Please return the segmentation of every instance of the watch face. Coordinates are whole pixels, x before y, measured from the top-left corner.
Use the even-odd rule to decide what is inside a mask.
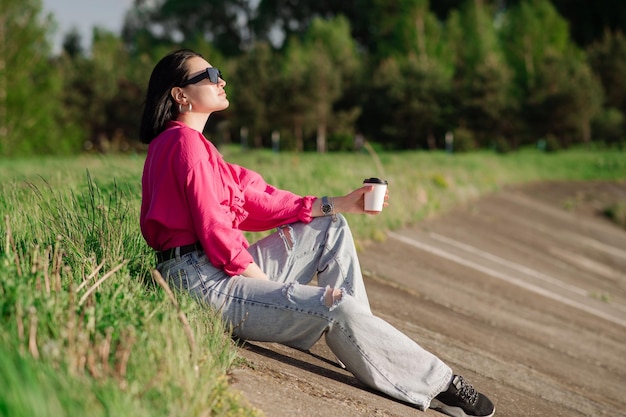
[[[321,210],[323,214],[327,215],[331,213],[332,209],[332,207],[330,203],[328,201],[326,197],[323,197],[322,200]]]

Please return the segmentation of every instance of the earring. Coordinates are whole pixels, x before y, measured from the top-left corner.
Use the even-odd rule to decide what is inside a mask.
[[[189,103],[188,104],[187,110],[183,111],[182,103],[178,105],[179,112],[180,114],[193,111],[192,110],[192,105],[193,104]]]

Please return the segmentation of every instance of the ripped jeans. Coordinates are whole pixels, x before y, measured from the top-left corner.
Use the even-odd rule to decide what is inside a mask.
[[[270,281],[237,276],[231,277],[212,265],[202,251],[188,253],[158,265],[158,269],[172,286],[191,293],[220,313],[223,319],[232,329],[233,335],[244,340],[274,342],[307,351],[324,335],[327,345],[352,374],[363,383],[392,397],[413,404],[422,411],[428,407],[432,398],[446,388],[453,372],[446,364],[388,323],[372,314],[369,304],[351,232],[344,217],[339,215],[334,223],[330,216],[315,218],[310,224],[296,223],[281,228],[250,246],[249,251],[262,270],[270,277]],[[307,285],[317,276],[317,286]],[[334,289],[342,289],[334,298]]]

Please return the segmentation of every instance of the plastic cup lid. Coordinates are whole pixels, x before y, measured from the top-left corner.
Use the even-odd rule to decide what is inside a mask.
[[[364,180],[363,183],[384,184],[388,184],[387,180],[383,180],[378,178],[374,178],[373,176],[373,178],[369,178]]]

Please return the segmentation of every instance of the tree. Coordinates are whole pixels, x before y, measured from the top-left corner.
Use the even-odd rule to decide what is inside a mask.
[[[626,80],[624,76],[626,72],[626,37],[621,31],[614,32],[607,30],[603,38],[589,46],[587,50],[589,64],[602,83],[605,97],[604,109],[594,121],[594,138],[605,140],[609,142],[624,142],[626,129],[625,119],[626,111]]]
[[[461,10],[452,12],[446,24],[448,38],[452,48],[455,52],[455,73],[453,83],[453,102],[457,110],[456,121],[457,125],[473,132],[479,141],[479,146],[489,146],[504,141],[503,136],[509,136],[514,117],[514,111],[518,104],[512,99],[513,79],[511,71],[504,57],[503,49],[496,30],[494,9],[481,0],[470,0]]]
[[[56,124],[56,118],[58,114],[61,89],[60,75],[49,59],[51,47],[46,37],[54,25],[50,16],[41,18],[41,0],[4,0],[0,5],[0,154],[5,155],[69,151],[71,147],[69,141],[62,140],[62,132]]]
[[[212,44],[226,56],[236,56],[249,48],[254,43],[254,37],[249,25],[252,15],[251,2],[246,0],[214,0],[210,1],[200,0],[163,0],[154,2],[145,0],[135,0],[134,8],[127,15],[124,26],[123,33],[124,39],[131,43],[137,40],[154,44],[166,43],[173,44],[186,44],[201,39]]]
[[[451,82],[454,71],[452,64],[452,52],[444,41],[444,27],[428,9],[428,2],[420,0],[402,2],[405,8],[402,17],[398,18],[396,26],[388,25],[394,36],[387,38],[377,48],[381,56],[386,55],[369,81],[370,93],[366,101],[364,117],[362,121],[376,137],[391,146],[405,149],[426,148],[433,148],[437,146],[436,135],[445,131]],[[401,42],[391,42],[392,39],[401,39]]]
[[[251,22],[251,26],[258,39],[270,41],[275,38],[277,33],[280,34],[281,42],[289,40],[294,36],[300,38],[305,34],[314,20],[319,19],[329,20],[342,15],[352,21],[353,12],[356,8],[353,1],[315,0],[302,0],[298,1],[286,0],[261,0],[255,12],[255,16]],[[357,4],[363,0],[357,0]],[[282,46],[278,43],[277,47]]]
[[[64,87],[61,124],[67,129],[72,128],[80,132],[81,146],[87,149],[101,152],[125,150],[130,148],[137,137],[140,113],[148,78],[154,63],[151,57],[141,53],[131,56],[121,38],[110,32],[96,27],[93,31],[92,47],[88,55],[72,55],[64,53],[58,62],[62,70]]]
[[[621,32],[614,32],[607,30],[602,39],[589,46],[587,50],[589,62],[595,74],[597,74],[602,83],[604,89],[606,100],[606,106],[616,108],[626,115],[626,36]]]
[[[510,8],[504,16],[503,22],[500,32],[507,60],[514,71],[517,85],[524,91],[532,89],[536,80],[537,68],[544,59],[547,54],[563,55],[571,46],[567,23],[556,11],[548,0],[531,0],[525,2],[521,2],[517,7]]]
[[[626,3],[622,0],[596,0],[592,1],[584,0],[550,0],[561,16],[569,22],[570,34],[573,40],[581,47],[585,47],[596,41],[601,39],[606,31],[617,31],[626,32]]]
[[[270,45],[265,42],[259,42],[250,51],[237,59],[233,76],[233,81],[231,89],[232,93],[233,113],[238,126],[249,129],[255,147],[262,147],[262,135],[268,135],[271,129],[278,126],[273,125],[276,121],[271,115],[273,97],[272,93],[275,89],[277,79],[276,75],[279,67],[276,63],[276,59]]]
[[[328,151],[327,139],[332,130],[350,135],[347,125],[353,126],[359,112],[351,100],[341,100],[357,79],[361,64],[357,51],[356,44],[350,35],[349,22],[342,16],[331,20],[314,19],[309,29],[302,40],[294,36],[290,38],[286,45],[282,61],[281,82],[276,85],[275,91],[280,94],[280,99],[276,101],[288,119],[287,124],[292,125],[296,149],[301,150],[305,148],[305,137],[314,129],[316,138],[316,149],[320,152]]]
[[[83,132],[83,145],[89,149],[93,147],[100,151],[106,151],[113,136],[113,131],[117,121],[111,119],[107,108],[110,101],[117,97],[119,91],[117,83],[120,73],[126,66],[125,54],[119,50],[120,42],[113,34],[94,29],[94,38],[92,44],[91,57],[80,55],[65,55],[62,61],[65,87],[64,102],[65,116],[64,125],[72,125]]]
[[[435,135],[445,129],[445,114],[450,85],[450,79],[441,68],[439,62],[421,60],[413,55],[406,59],[396,58],[390,58],[384,61],[378,69],[374,77],[374,88],[372,92],[372,104],[377,104],[377,115],[372,124],[378,138],[399,149],[432,149],[437,147]]]
[[[358,21],[353,24],[360,25],[365,24],[371,38],[367,42],[370,51],[378,60],[383,60],[391,56],[401,57],[411,53],[417,53],[423,60],[429,56],[436,56],[442,58],[440,49],[443,45],[442,38],[442,24],[430,10],[430,2],[426,0],[371,0],[367,1],[361,0],[366,11],[363,14],[362,21]]]
[[[73,58],[80,56],[84,54],[83,48],[81,44],[82,42],[82,38],[80,33],[77,28],[73,27],[69,32],[64,35],[62,47],[64,53]]]
[[[281,70],[281,81],[277,86],[277,91],[281,99],[280,108],[284,110],[285,117],[280,118],[285,125],[292,127],[296,150],[300,151],[304,150],[304,140],[307,133],[307,126],[309,122],[309,111],[315,104],[312,92],[316,85],[310,81],[311,64],[309,52],[295,36],[289,42],[284,52]]]
[[[529,0],[518,5],[508,11],[501,30],[507,58],[515,73],[518,95],[522,103],[529,143],[549,135],[562,145],[582,140],[586,141],[590,140],[590,122],[600,109],[602,92],[587,64],[584,54],[572,43],[568,32],[567,23],[548,0]]]
[[[597,79],[592,73],[584,58],[583,54],[579,52],[572,52],[561,56],[554,54],[547,55],[538,67],[535,87],[529,92],[525,105],[529,123],[536,138],[554,138],[557,147],[566,147],[574,143],[591,141],[591,122],[600,110],[603,98],[601,87]]]
[[[328,21],[320,19],[315,19],[305,37],[305,44],[308,50],[309,66],[308,80],[312,86],[312,97],[315,104],[314,108],[316,124],[317,152],[326,152],[328,127],[332,122],[333,105],[340,99],[347,86],[355,76],[359,69],[360,62],[357,53],[356,45],[350,34],[349,22],[344,17],[338,17]]]

